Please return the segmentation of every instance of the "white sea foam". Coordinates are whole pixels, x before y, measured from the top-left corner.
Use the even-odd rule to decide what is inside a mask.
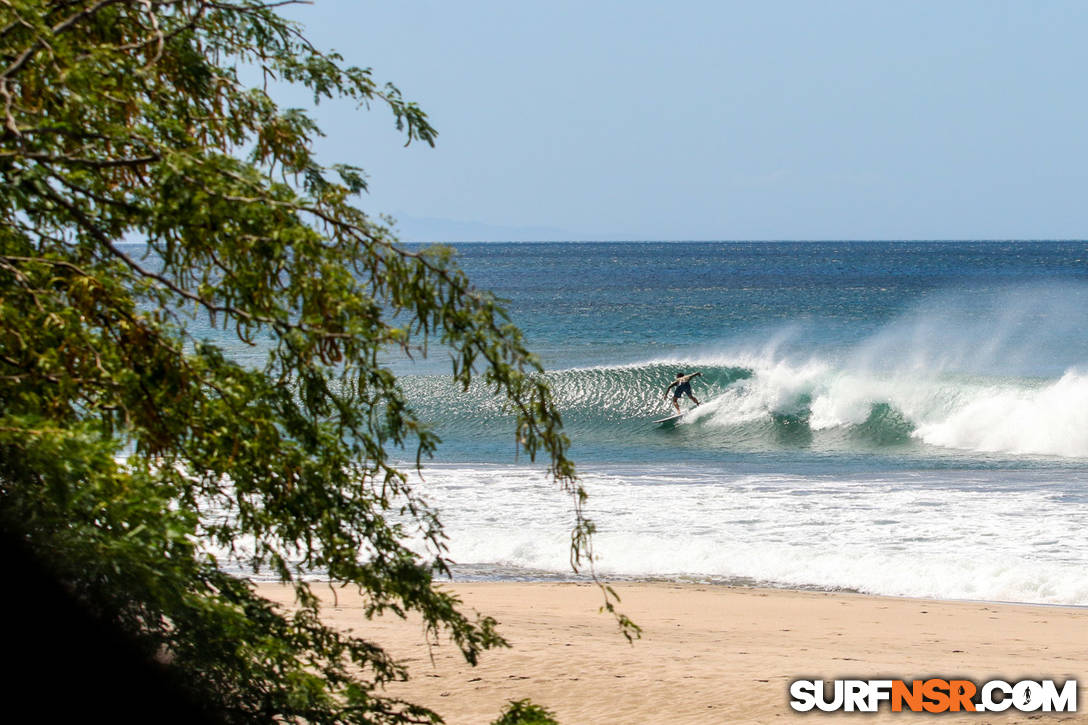
[[[691,577],[852,590],[879,594],[1088,605],[1088,507],[1068,502],[1070,482],[1057,486],[1037,472],[950,472],[883,474],[880,478],[811,476],[736,475],[705,468],[631,469],[588,472],[584,477],[591,494],[590,513],[600,528],[596,540],[597,570],[607,576]],[[450,534],[451,555],[458,563],[506,567],[507,576],[520,569],[568,572],[570,508],[542,475],[518,466],[434,467],[427,477]]]
[[[792,414],[808,411],[808,425],[815,432],[864,423],[877,403],[892,406],[913,428],[913,436],[929,445],[972,451],[1018,455],[1042,455],[1081,458],[1088,457],[1088,375],[1072,369],[1055,381],[999,380],[903,372],[878,377],[864,371],[833,370],[830,365],[808,362],[794,367],[780,360],[754,367],[754,377],[736,383],[688,417],[687,422],[722,427],[735,426],[763,418],[773,413]]]
[[[961,401],[943,416],[921,421],[915,434],[930,444],[988,452],[1004,452],[1016,454],[1043,454],[1076,457],[1088,457],[1088,376],[1070,370],[1057,381],[1036,389],[1008,386],[997,386],[976,391]]]

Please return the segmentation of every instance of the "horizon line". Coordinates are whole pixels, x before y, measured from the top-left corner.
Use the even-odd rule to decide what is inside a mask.
[[[574,238],[562,239],[504,240],[468,239],[396,240],[402,243],[415,244],[555,244],[559,243],[594,244],[623,243],[628,244],[681,243],[826,243],[830,242],[845,243],[885,243],[890,242],[915,243],[1011,243],[1088,242],[1088,237],[1021,238],[834,238],[823,238],[795,239],[622,239],[580,239]]]

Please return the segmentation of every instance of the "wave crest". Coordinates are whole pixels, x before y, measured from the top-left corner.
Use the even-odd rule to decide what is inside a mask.
[[[676,428],[694,434],[674,444],[711,445],[724,451],[804,447],[863,450],[920,447],[1020,456],[1088,457],[1088,375],[1071,369],[1056,380],[954,374],[912,368],[892,373],[876,373],[814,360],[802,362],[739,356],[706,364],[654,361],[643,364],[572,369],[548,373],[566,424],[573,436],[597,436],[632,447],[662,433],[647,424],[670,409],[662,394],[677,372],[702,371],[693,391],[703,404],[692,410]],[[446,429],[485,435],[508,433],[508,415],[482,383],[463,394],[440,378],[419,376],[405,383],[423,417]]]

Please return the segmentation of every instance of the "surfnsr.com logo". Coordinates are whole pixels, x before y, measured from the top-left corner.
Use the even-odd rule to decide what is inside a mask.
[[[1077,712],[1077,680],[1067,680],[1060,687],[1052,680],[1024,680],[1012,683],[994,679],[979,685],[969,680],[932,678],[924,680],[868,680],[848,679],[829,682],[826,688],[824,680],[794,680],[790,686],[790,705],[795,711],[806,712],[816,709],[822,711],[877,712],[885,703],[893,713],[905,711],[934,713],[955,712],[1000,712],[1013,708],[1022,712]]]

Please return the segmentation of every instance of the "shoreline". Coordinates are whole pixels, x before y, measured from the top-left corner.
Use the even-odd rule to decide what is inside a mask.
[[[1058,608],[1065,608],[1088,611],[1088,604],[1079,604],[1056,602],[1039,602],[987,599],[924,597],[905,594],[887,594],[868,592],[847,588],[824,588],[814,585],[810,586],[772,583],[763,581],[756,582],[746,578],[739,580],[728,580],[639,576],[613,577],[599,576],[597,580],[606,585],[685,586],[715,588],[838,595],[939,602]],[[561,585],[596,586],[596,582],[589,576],[569,576],[555,575],[496,577],[455,575],[456,579],[450,580],[440,580],[439,585],[453,587],[496,584],[507,585]],[[254,578],[250,575],[249,579],[260,586],[277,584],[279,580],[267,578]],[[316,577],[302,579],[313,584],[327,583],[326,579]]]
[[[660,581],[612,581],[622,601],[616,606],[643,628],[642,639],[628,645],[610,615],[597,613],[604,597],[595,583],[502,581],[442,584],[462,598],[465,610],[493,616],[512,648],[482,653],[478,667],[471,668],[448,641],[425,642],[419,618],[384,617],[369,621],[362,616],[360,597],[352,590],[313,587],[324,603],[323,618],[332,625],[375,641],[408,665],[412,680],[388,687],[387,694],[432,707],[452,725],[491,723],[507,701],[526,697],[554,711],[560,723],[720,723],[858,717],[877,722],[914,721],[919,715],[882,710],[875,714],[794,712],[789,706],[788,683],[794,679],[954,677],[976,681],[1033,679],[1078,680],[1077,713],[947,713],[939,716],[940,723],[1088,722],[1088,606],[921,599],[861,594]],[[281,584],[257,583],[260,593],[288,607],[292,592]]]

